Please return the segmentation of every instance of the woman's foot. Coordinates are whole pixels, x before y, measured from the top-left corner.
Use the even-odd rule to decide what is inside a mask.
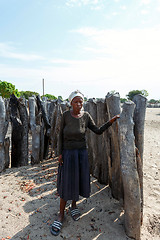
[[[62,224],[64,219],[64,215],[60,214],[59,215],[57,219],[57,221],[56,219],[50,227],[50,230],[53,235],[55,236],[59,235],[60,231],[62,227]]]
[[[78,221],[80,218],[80,212],[77,206],[75,201],[72,202],[72,207],[70,207],[70,209],[71,217],[72,217],[74,221]]]

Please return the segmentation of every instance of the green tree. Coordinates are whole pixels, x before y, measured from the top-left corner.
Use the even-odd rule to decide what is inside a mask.
[[[58,99],[62,100],[63,102],[63,100],[62,96],[58,96]]]
[[[29,91],[20,91],[20,96],[25,98],[28,99],[28,98],[34,96],[32,95],[38,96],[39,94],[40,93]]]
[[[48,94],[46,94],[41,97],[47,97],[49,101],[50,100],[56,100],[57,99],[54,95]]]
[[[147,102],[152,104],[159,103],[160,103],[160,100],[151,99]]]
[[[133,90],[129,92],[126,96],[129,100],[132,100],[135,95],[140,94],[146,97],[149,95],[147,91],[145,90]]]
[[[125,98],[120,98],[120,102],[123,103],[127,101],[127,99]]]
[[[2,96],[4,98],[10,98],[10,95],[13,94],[17,97],[20,97],[20,93],[19,93],[18,89],[17,89],[14,87],[16,86],[11,83],[5,81],[1,81],[0,79],[0,96]]]

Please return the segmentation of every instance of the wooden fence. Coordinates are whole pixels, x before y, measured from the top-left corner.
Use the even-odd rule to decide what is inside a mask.
[[[84,105],[84,109],[90,113],[95,122],[99,126],[117,114],[120,114],[120,119],[115,122],[111,127],[100,136],[95,134],[87,129],[87,135],[88,151],[90,166],[90,171],[93,176],[97,178],[100,183],[109,184],[114,198],[124,200],[125,220],[125,230],[127,235],[135,239],[140,239],[140,232],[143,216],[143,160],[144,126],[145,114],[147,102],[145,97],[141,95],[136,95],[132,101],[125,102],[121,108],[120,97],[118,93],[115,94],[109,94],[103,99],[95,100],[90,98]],[[18,99],[12,94],[10,101],[4,100],[0,97],[0,173],[11,164],[11,167],[17,167],[29,164],[29,157],[32,165],[40,162],[47,158],[52,156],[57,153],[59,131],[62,112],[69,108],[68,102],[54,101],[41,100],[40,97],[30,97],[28,101],[22,99]],[[9,138],[6,138],[7,128],[11,120],[11,144]],[[32,145],[31,156],[29,155],[28,140],[31,134]],[[11,146],[11,161],[9,152],[10,144]]]

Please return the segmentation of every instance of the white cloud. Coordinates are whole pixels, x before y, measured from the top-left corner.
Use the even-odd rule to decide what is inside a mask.
[[[149,13],[148,10],[141,10],[141,14],[143,15],[147,15]]]
[[[151,0],[141,0],[141,4],[143,5],[147,5],[151,3]]]
[[[116,16],[120,13],[116,12],[113,12],[112,15],[114,16]]]
[[[159,46],[160,38],[160,31],[158,27],[155,29],[144,29],[122,30],[100,30],[93,28],[87,28],[75,30],[86,37],[90,46],[83,46],[86,52],[87,57],[91,53],[95,55],[93,58],[97,60],[85,62],[84,66],[78,67],[84,70],[83,71],[87,77],[83,76],[83,78],[88,79],[92,78],[92,82],[97,81],[105,86],[107,81],[113,82],[119,79],[119,84],[125,88],[133,85],[140,89],[146,89],[151,92],[154,87],[158,97],[157,85],[160,85],[159,81],[160,77],[160,71],[159,67],[160,57],[160,50]]]
[[[113,54],[111,55],[114,56],[121,56],[125,53],[127,57],[130,54],[134,55],[138,53],[139,54],[141,54],[145,56],[148,52],[153,53],[157,53],[160,57],[160,50],[159,46],[160,36],[160,31],[158,27],[157,28],[149,29],[142,29],[120,30],[113,30],[109,29],[99,30],[95,28],[80,28],[75,31],[83,35],[90,39],[89,45],[95,45],[95,48],[92,48],[96,51],[100,50],[101,51],[105,51],[105,53]],[[88,47],[90,51],[92,49],[90,46],[86,46],[86,48]]]
[[[119,9],[125,10],[128,8],[124,5],[119,7],[121,8]]]
[[[98,10],[100,10],[104,2],[105,4],[105,1],[103,0],[67,0],[66,3],[66,5],[72,7],[77,6],[81,7],[79,6],[91,6],[91,9]]]
[[[102,6],[95,6],[91,7],[91,10],[100,10],[104,7]]]
[[[159,13],[160,11],[160,0],[157,0],[157,5],[156,9]]]
[[[0,57],[7,58],[17,59],[20,60],[27,61],[44,60],[45,58],[41,56],[34,54],[22,53],[18,53],[16,48],[10,43],[2,43],[1,41],[0,46]]]
[[[160,99],[159,94],[160,82],[159,84],[160,74],[159,64],[160,60],[160,50],[159,46],[160,38],[160,31],[158,27],[153,29],[112,30],[106,29],[101,30],[94,28],[81,28],[74,31],[82,35],[86,38],[85,44],[79,46],[82,52],[85,52],[88,60],[56,59],[48,59],[50,62],[50,66],[46,67],[27,68],[8,66],[4,64],[0,66],[0,75],[2,80],[13,82],[19,90],[30,90],[42,93],[42,78],[44,78],[46,82],[45,91],[57,96],[61,94],[64,98],[68,96],[71,91],[75,89],[80,89],[86,96],[93,97],[104,97],[108,91],[113,90],[119,91],[123,98],[130,90],[137,89],[146,89],[149,93],[149,98]]]

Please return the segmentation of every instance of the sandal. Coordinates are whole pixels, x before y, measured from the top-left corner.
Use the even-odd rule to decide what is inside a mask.
[[[55,236],[58,236],[62,227],[62,223],[60,221],[56,220],[52,223],[54,224],[51,224],[50,229],[51,234]]]
[[[78,221],[80,218],[80,212],[78,208],[71,209],[70,207],[70,210],[71,216],[74,221]],[[77,216],[77,217],[76,218],[76,216]]]

